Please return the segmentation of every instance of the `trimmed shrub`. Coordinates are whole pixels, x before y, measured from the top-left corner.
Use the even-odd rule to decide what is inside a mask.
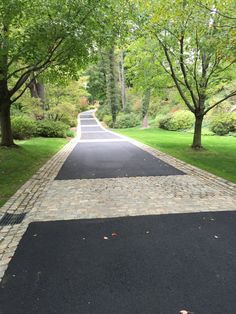
[[[69,128],[68,125],[67,125],[60,121],[44,120],[40,121],[38,121],[37,126],[37,132],[36,132],[38,136],[46,137],[59,138],[64,138],[67,136],[67,132]]]
[[[32,119],[26,116],[16,116],[12,118],[11,122],[13,135],[14,139],[22,140],[25,139],[32,137],[35,134],[36,130],[36,122]]]
[[[222,113],[220,114],[212,117],[212,118],[210,122],[210,127],[211,131],[218,135],[225,135],[229,133],[230,132],[235,132],[236,130],[236,116],[232,113]]]
[[[180,110],[173,113],[171,118],[169,122],[168,123],[168,129],[171,130],[182,130],[192,128],[194,123],[194,115],[190,111],[184,110]]]
[[[67,130],[66,132],[66,136],[72,138],[76,137],[75,136],[75,132],[71,130]]]
[[[168,114],[165,116],[159,116],[157,119],[158,126],[163,129],[169,130],[169,121],[170,121],[172,116],[170,115],[172,114]]]
[[[163,117],[157,118],[158,124],[159,122],[159,127],[164,129],[176,131],[174,130],[183,130],[192,128],[194,123],[194,116],[190,111],[184,110],[179,110],[175,112],[174,112]]]
[[[103,119],[103,121],[108,127],[112,127],[113,125],[112,116],[110,115],[104,115],[102,121]]]
[[[109,106],[102,105],[104,106],[100,106],[96,112],[96,114],[97,118],[101,121],[103,121],[104,116],[106,115],[110,115],[110,111],[108,107]]]
[[[134,127],[140,124],[140,121],[139,116],[134,113],[129,113],[131,114],[119,114],[117,117],[114,127],[117,128],[129,128]]]

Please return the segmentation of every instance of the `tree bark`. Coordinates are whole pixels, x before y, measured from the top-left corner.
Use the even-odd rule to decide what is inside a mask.
[[[120,65],[121,63],[121,90],[122,106],[122,110],[125,111],[126,109],[126,87],[125,78],[124,61],[124,53],[122,49],[120,55],[121,55],[121,59],[119,60],[121,60]]]
[[[204,116],[204,115],[195,114],[195,122],[194,135],[193,139],[192,148],[197,150],[202,148],[201,140],[202,130],[202,124]]]
[[[142,128],[147,128],[148,126],[148,112],[151,96],[151,88],[148,88],[145,92],[142,102],[142,120],[143,118],[142,124]]]
[[[143,129],[148,128],[148,115],[146,114],[143,119],[142,123],[142,127]]]
[[[107,83],[106,92],[107,104],[110,106],[113,124],[115,123],[118,108],[117,103],[117,94],[116,85],[115,66],[114,46],[113,46],[108,50],[107,54],[106,63],[106,85]]]
[[[41,102],[44,103],[45,101],[45,88],[43,83],[41,83],[37,82],[36,85],[37,90],[38,98],[40,98]]]
[[[32,98],[39,98],[38,92],[37,90],[36,79],[33,79],[29,86],[30,93]]]
[[[13,137],[11,128],[10,109],[10,98],[6,99],[0,99],[0,115],[1,135],[1,146],[11,147],[12,146],[17,146],[14,144]]]
[[[0,56],[0,119],[1,135],[0,133],[1,141],[1,145],[9,147],[11,146],[15,146],[12,135],[10,115],[11,97],[8,87],[8,78],[7,80],[8,72],[8,37],[9,25],[7,24],[3,26],[1,35],[3,40],[1,42],[0,47],[1,51]]]
[[[31,82],[29,86],[28,86],[30,91],[31,97],[35,98],[39,98],[43,104],[45,101],[45,91],[44,84],[37,81],[37,80],[34,75],[34,73],[33,72],[30,78]]]

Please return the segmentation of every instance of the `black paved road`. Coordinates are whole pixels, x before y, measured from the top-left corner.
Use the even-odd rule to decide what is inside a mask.
[[[175,175],[179,175],[183,174],[182,172],[169,165],[157,158],[128,142],[122,141],[120,142],[102,142],[80,143],[75,147],[73,151],[69,156],[56,177],[57,180],[80,179],[110,178],[121,177],[152,176]]]
[[[129,177],[142,176],[152,176],[181,175],[183,172],[171,166],[120,137],[120,136],[107,131],[102,128],[93,117],[92,114],[85,113],[80,116],[81,121],[81,140],[69,156],[59,172],[56,178],[58,180],[101,178]],[[109,139],[109,143],[105,141]]]
[[[236,314],[236,212],[219,212],[217,213],[177,214],[168,215],[89,220],[31,223],[19,246],[1,285],[0,294],[1,313],[6,314],[47,313],[112,314],[178,314],[180,310],[187,309],[196,314]]]

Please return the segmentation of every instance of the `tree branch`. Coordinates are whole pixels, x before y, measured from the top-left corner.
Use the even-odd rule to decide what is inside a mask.
[[[234,91],[215,103],[215,104],[209,107],[205,110],[204,115],[212,109],[224,101],[231,97],[236,96],[236,91]]]
[[[63,38],[62,37],[59,41],[50,52],[48,58],[41,64],[37,63],[36,65],[32,66],[27,70],[23,73],[17,81],[14,87],[10,90],[10,94],[11,96],[15,94],[27,80],[32,72],[36,72],[40,70],[53,61],[53,59],[52,58],[55,52],[63,42]]]
[[[29,65],[27,66],[25,66],[18,69],[14,71],[8,75],[7,79],[9,79],[16,74],[17,74],[17,73],[30,68],[32,66]]]
[[[178,79],[175,73],[172,62],[169,55],[168,50],[164,43],[162,42],[158,36],[156,36],[157,39],[162,47],[167,60],[170,68],[171,73],[171,77],[172,77],[178,90],[180,95],[189,109],[190,111],[195,112],[194,107],[192,107],[190,103],[184,94],[184,93],[181,88],[179,84]]]
[[[187,74],[185,68],[183,55],[184,53],[184,35],[182,34],[179,41],[180,45],[180,58],[179,63],[180,61],[180,66],[183,76],[185,84],[190,93],[192,100],[196,108],[198,106],[196,98],[190,85],[188,81]]]
[[[231,16],[221,13],[219,10],[213,9],[208,8],[208,7],[200,2],[198,2],[197,5],[211,12],[211,13],[215,13],[225,18],[229,19],[236,20],[236,17]]]
[[[44,71],[46,70],[49,65],[48,63],[46,66],[45,64],[45,67],[40,70],[35,74],[34,75],[34,76],[25,86],[18,96],[16,96],[12,101],[11,99],[11,104],[18,100],[25,92],[27,89],[35,79],[37,77]]]
[[[198,32],[196,28],[195,43],[196,41],[196,52],[195,56],[193,72],[193,76],[195,83],[198,96],[200,99],[200,93],[198,81],[197,74],[197,65],[198,59],[199,45]]]

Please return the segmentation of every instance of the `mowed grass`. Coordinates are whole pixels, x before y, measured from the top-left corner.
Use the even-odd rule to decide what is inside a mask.
[[[148,145],[177,158],[188,163],[210,172],[216,175],[236,183],[236,137],[228,136],[202,136],[202,143],[205,149],[200,151],[195,151],[191,149],[192,139],[193,135],[188,133],[172,131],[168,131],[156,128],[145,129],[131,128],[132,129],[113,130],[119,133],[132,138]]]
[[[7,201],[9,197],[13,195],[19,187],[27,181],[43,164],[60,149],[66,144],[66,139],[38,138],[34,138],[29,140],[23,141],[16,141],[16,144],[20,146],[17,148],[8,148],[0,147],[0,207]]]

